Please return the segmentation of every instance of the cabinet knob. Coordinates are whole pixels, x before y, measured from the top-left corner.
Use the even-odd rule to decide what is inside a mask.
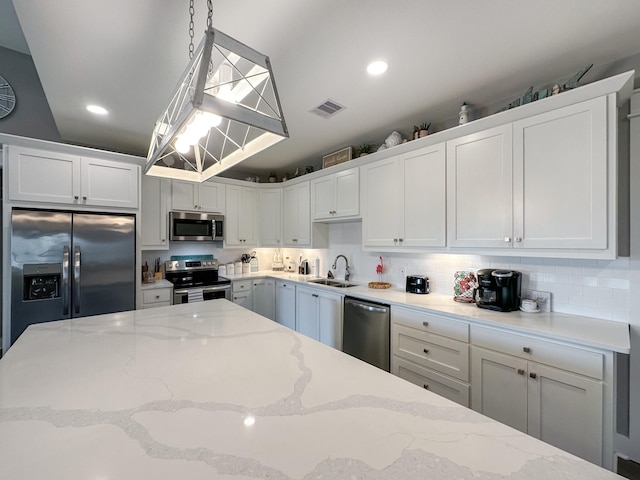
[[[155,298],[158,299],[161,297],[158,295],[156,295]]]
[[[533,379],[536,379],[537,378],[537,374],[535,373],[529,373],[529,377]]]
[[[87,200],[87,196],[83,196],[83,200],[86,201]]]
[[[74,199],[77,200],[79,199],[79,196],[76,195],[75,197],[74,195]]]
[[[162,239],[161,242],[164,243],[166,242],[166,239]]]
[[[399,239],[395,238],[393,239],[394,243],[397,243],[399,241],[397,240]]]
[[[524,369],[518,369],[517,372],[520,375],[524,375],[525,373]]]
[[[531,353],[531,351],[530,347],[523,347],[523,352],[527,353]]]
[[[506,236],[505,238],[504,236],[504,242],[507,243],[511,242],[511,237]]]
[[[425,389],[429,389],[429,384],[423,384],[423,388]]]
[[[422,323],[424,327],[428,327],[429,326],[429,322],[425,321],[422,322]]]
[[[403,239],[401,238],[399,238],[399,242],[403,242]]]
[[[515,237],[515,242],[521,242],[522,240],[522,238],[520,237]]]
[[[318,294],[312,294],[313,297],[318,298]]]
[[[429,352],[429,350],[425,348],[424,350],[423,348],[423,352],[426,354],[430,353]]]

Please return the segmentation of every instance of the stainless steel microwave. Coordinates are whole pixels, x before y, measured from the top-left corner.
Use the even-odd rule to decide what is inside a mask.
[[[170,241],[222,241],[224,238],[224,216],[217,214],[198,213],[173,211],[169,213],[170,227]]]

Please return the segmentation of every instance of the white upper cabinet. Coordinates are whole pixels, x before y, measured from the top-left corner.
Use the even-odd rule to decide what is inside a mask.
[[[259,225],[258,229],[259,245],[263,247],[277,247],[281,246],[282,238],[282,189],[278,188],[260,189],[258,193],[259,202],[258,203],[258,219]]]
[[[511,245],[512,229],[512,128],[510,124],[465,136],[447,142],[447,199],[448,245],[454,247],[483,247],[502,248]]]
[[[257,241],[257,190],[253,187],[242,187],[235,185],[226,185],[226,191],[225,242],[225,246],[243,247],[246,246],[257,246]]]
[[[318,221],[356,217],[359,215],[359,173],[358,168],[353,168],[319,178],[311,181],[311,207],[313,214],[313,219]]]
[[[445,150],[444,144],[437,144],[361,167],[361,199],[363,223],[363,246],[368,247],[418,248],[425,247],[444,247],[446,243],[446,215]]]
[[[608,189],[607,150],[607,97],[600,97],[595,99],[528,118],[513,124],[514,140],[514,248],[553,249],[607,249],[607,193]]]
[[[137,209],[139,204],[139,196],[140,166],[132,164],[59,153],[27,148],[10,146],[8,159],[9,163],[9,200],[72,205]]]
[[[141,180],[141,248],[144,250],[167,250],[169,247],[168,234],[168,216],[171,188],[171,180],[164,178],[144,175]]]
[[[199,211],[213,213],[225,213],[225,185],[220,183],[208,182],[199,183],[177,180],[172,180],[172,210],[191,211]]]
[[[306,181],[283,189],[283,244],[286,246],[311,246],[310,198],[310,186],[308,181]]]

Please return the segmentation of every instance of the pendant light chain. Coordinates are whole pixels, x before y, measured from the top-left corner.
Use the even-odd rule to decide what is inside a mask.
[[[193,59],[194,49],[194,45],[193,41],[194,37],[194,15],[195,11],[194,6],[194,0],[190,0],[189,9],[190,20],[189,23],[189,35],[190,39],[189,48],[189,59]],[[207,19],[207,27],[211,29],[212,25],[213,7],[212,0],[207,0],[207,6],[208,10]]]
[[[189,35],[190,39],[189,48],[189,59],[192,59],[194,52],[194,45],[193,41],[194,37],[194,0],[190,0],[189,9],[190,20],[189,25]]]

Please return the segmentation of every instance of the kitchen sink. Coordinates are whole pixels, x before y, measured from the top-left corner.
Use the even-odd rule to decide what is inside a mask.
[[[323,278],[313,280],[309,280],[308,283],[312,283],[317,284],[330,286],[340,288],[346,288],[356,286],[358,285],[356,284],[342,281]]]

